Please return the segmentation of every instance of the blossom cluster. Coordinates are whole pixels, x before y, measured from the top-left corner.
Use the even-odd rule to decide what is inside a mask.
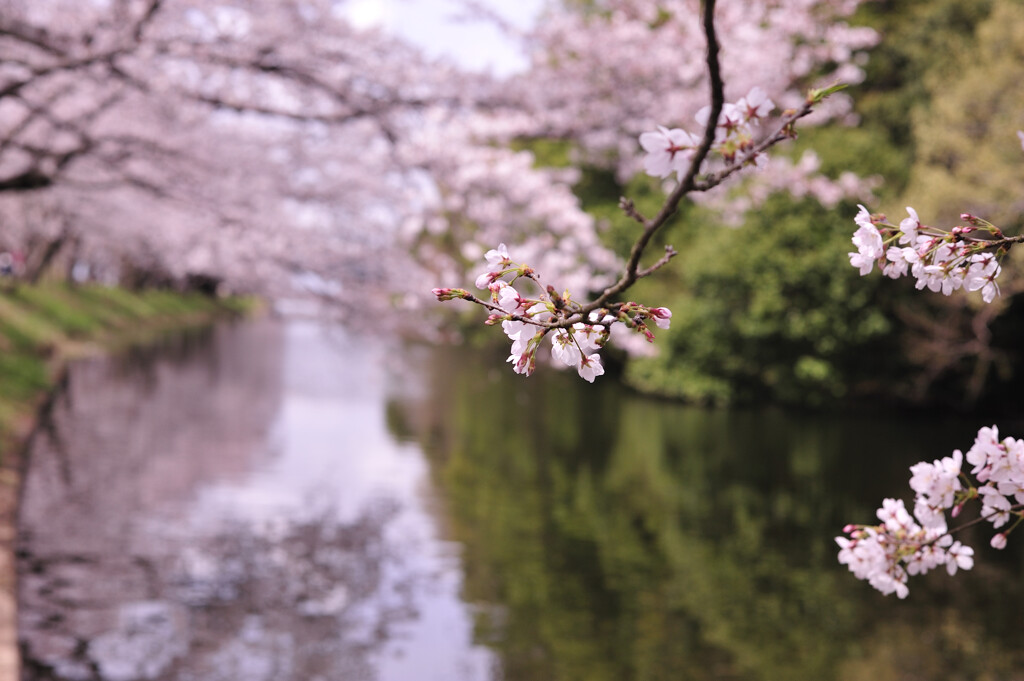
[[[760,87],[755,86],[747,94],[736,102],[724,104],[716,125],[715,138],[712,148],[730,165],[738,160],[756,164],[763,162],[764,157],[756,153],[753,130],[776,106]],[[640,135],[639,141],[646,154],[643,163],[644,169],[649,175],[664,178],[675,172],[680,178],[687,172],[690,162],[701,142],[701,137],[679,128],[668,129],[659,125],[657,132],[646,132]],[[711,107],[705,106],[696,113],[696,121],[702,126],[707,126]]]
[[[968,501],[981,498],[982,507],[979,521],[989,521],[995,529],[1003,528],[1014,518],[1013,525],[992,536],[991,546],[998,549],[1006,547],[1007,536],[1020,522],[1024,514],[1024,442],[1010,437],[1000,440],[997,426],[981,428],[966,455],[957,449],[952,456],[930,462],[920,462],[911,467],[910,487],[916,492],[913,514],[908,512],[902,500],[885,499],[877,514],[880,525],[848,525],[843,531],[849,535],[835,538],[840,548],[838,559],[857,577],[866,580],[885,595],[896,593],[901,599],[909,595],[908,578],[944,565],[951,576],[958,570],[973,568],[973,549],[953,539],[946,523],[946,510],[953,517],[957,517]],[[974,468],[970,472],[981,485],[975,486],[961,469],[965,461]]]
[[[1007,534],[1016,527],[1022,517],[1021,506],[1024,502],[1024,440],[1009,438],[1000,440],[997,426],[981,428],[974,444],[965,457],[967,462],[975,467],[970,471],[983,485],[976,490],[982,500],[981,515],[997,529],[1006,526],[1012,518],[1016,518],[1012,525],[993,537],[992,544],[995,548],[1004,548]]]
[[[564,3],[549,3],[544,18],[526,38],[536,48],[531,71],[522,79],[530,87],[515,97],[530,106],[534,123],[556,139],[571,139],[579,143],[581,155],[591,160],[616,159],[619,180],[629,179],[639,168],[633,155],[637,136],[659,122],[691,120],[707,98],[705,39],[698,16],[699,4],[689,0],[602,0],[599,11],[573,11]],[[721,45],[743,49],[724,49],[720,55],[723,79],[738,96],[756,85],[771,93],[780,108],[799,107],[808,81],[859,83],[864,77],[862,54],[881,39],[877,31],[845,21],[863,0],[789,0],[775,3],[762,0],[736,0],[715,5],[715,26]],[[852,100],[843,94],[830,99],[809,124],[816,125],[851,114]]]
[[[439,300],[463,299],[481,304],[491,310],[486,323],[493,325],[499,323],[512,344],[508,360],[517,374],[530,376],[536,368],[537,355],[546,336],[551,335],[551,356],[556,362],[575,368],[581,377],[590,382],[606,372],[599,352],[608,341],[612,325],[621,324],[644,336],[651,343],[655,339],[649,325],[668,330],[672,314],[668,308],[660,307],[651,308],[632,302],[618,303],[587,311],[573,300],[568,290],[559,295],[552,286],[542,287],[537,273],[528,265],[513,262],[504,243],[484,254],[489,268],[477,277],[475,283],[478,288],[488,291],[490,300],[481,300],[462,289],[436,288],[432,291]],[[531,281],[544,291],[537,298],[530,298],[514,286],[519,280]]]
[[[923,225],[913,207],[907,207],[908,216],[897,225],[888,224],[883,216],[872,215],[861,205],[855,221],[858,226],[852,240],[858,251],[849,253],[851,265],[859,269],[861,276],[870,273],[877,262],[884,275],[894,279],[909,274],[917,280],[916,289],[924,288],[947,295],[962,288],[971,291],[981,290],[983,300],[988,304],[1000,293],[996,279],[1002,270],[999,261],[1005,250],[1000,248],[993,252],[993,240],[974,236],[978,232],[986,232],[997,240],[1002,239],[1002,231],[989,223],[966,212],[959,217],[967,223],[947,231]]]

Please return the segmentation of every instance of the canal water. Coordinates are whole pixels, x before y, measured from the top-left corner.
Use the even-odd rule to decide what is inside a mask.
[[[917,415],[791,413],[771,408],[709,411],[630,395],[606,380],[592,386],[549,368],[526,380],[502,369],[502,358],[462,348],[412,348],[310,321],[225,325],[115,357],[78,362],[32,440],[19,520],[19,626],[25,679],[83,680],[242,680],[521,681],[664,679],[1024,679],[1024,552],[990,550],[984,528],[963,535],[977,550],[976,570],[951,578],[942,571],[918,580],[906,601],[882,597],[838,566],[833,538],[846,522],[869,522],[883,496],[907,496],[908,465],[970,446],[979,422]],[[1004,433],[1024,435],[1024,424],[1003,423]]]

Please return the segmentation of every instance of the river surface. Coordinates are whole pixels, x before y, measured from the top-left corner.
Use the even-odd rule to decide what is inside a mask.
[[[544,367],[527,380],[503,369],[501,358],[462,349],[405,348],[310,321],[225,325],[118,356],[77,362],[31,443],[19,524],[19,623],[24,678],[73,680],[432,681],[695,679],[1024,679],[1024,553],[1014,543],[1002,554],[989,548],[985,529],[963,535],[978,550],[975,570],[952,578],[941,572],[916,580],[906,601],[883,597],[838,566],[833,538],[846,522],[870,522],[883,496],[909,496],[907,465],[970,446],[978,421],[920,416],[792,413],[774,409],[708,411],[629,395],[607,380],[593,385]],[[1004,433],[1024,435],[1024,424],[1002,423]]]

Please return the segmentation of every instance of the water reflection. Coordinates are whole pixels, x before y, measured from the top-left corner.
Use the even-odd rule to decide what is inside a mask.
[[[844,573],[831,538],[846,521],[868,521],[882,496],[906,493],[908,464],[970,443],[977,420],[785,413],[779,410],[705,411],[624,394],[609,381],[591,385],[547,370],[525,380],[501,369],[501,359],[464,351],[394,350],[310,323],[227,327],[161,350],[78,365],[33,445],[21,512],[20,620],[27,679],[458,680],[558,681],[731,679],[840,680],[1024,678],[1022,546],[1000,553],[987,549],[984,532],[967,538],[980,549],[976,570],[953,579],[939,572],[913,585],[909,601],[888,600]],[[1024,424],[1003,423],[1006,432],[1024,433]]]
[[[477,607],[477,636],[499,652],[506,680],[693,679],[891,679],[1024,678],[1024,653],[1017,635],[1024,623],[1021,547],[1003,555],[988,549],[984,532],[968,537],[979,550],[977,570],[954,579],[937,572],[913,585],[910,601],[885,599],[837,565],[832,537],[849,520],[870,521],[882,496],[905,495],[910,463],[948,454],[952,442],[968,446],[979,423],[973,420],[844,415],[788,414],[777,410],[705,411],[623,394],[609,383],[580,388],[570,375],[538,374],[528,380],[494,371],[501,358],[476,358],[462,354],[434,357],[431,394],[445,400],[407,400],[392,406],[408,429],[419,434],[449,505],[454,536],[465,544],[466,599]],[[1008,431],[1024,432],[1019,425],[1003,424]]]
[[[46,424],[32,444],[20,520],[20,632],[27,679],[270,679],[491,679],[492,655],[471,641],[471,620],[460,600],[459,551],[440,536],[426,463],[417,446],[397,442],[387,431],[385,406],[389,380],[383,349],[311,323],[293,323],[284,328],[270,324],[226,327],[160,350],[76,365]]]

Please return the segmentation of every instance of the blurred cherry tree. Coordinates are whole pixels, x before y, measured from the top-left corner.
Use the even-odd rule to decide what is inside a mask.
[[[189,0],[9,0],[0,11],[0,171],[1,247],[30,250],[29,266],[39,271],[58,253],[72,249],[102,277],[137,283],[202,275],[230,282],[233,287],[274,293],[297,277],[319,293],[334,294],[341,270],[357,273],[356,280],[381,280],[389,263],[367,256],[391,241],[393,204],[402,189],[401,169],[396,163],[395,146],[428,107],[455,109],[471,105],[467,94],[487,92],[470,76],[422,59],[415,50],[375,32],[355,32],[328,0],[211,3]]]
[[[609,279],[621,263],[600,239],[598,222],[582,208],[571,187],[580,179],[579,164],[600,164],[625,178],[638,172],[637,133],[660,123],[687,124],[703,103],[706,87],[696,1],[680,0],[654,6],[629,0],[552,4],[535,29],[520,37],[532,56],[531,69],[508,80],[495,79],[424,58],[416,49],[376,31],[355,30],[331,0],[86,0],[3,0],[0,23],[0,248],[27,252],[30,275],[59,258],[85,264],[93,277],[132,284],[182,281],[190,277],[225,282],[233,289],[281,295],[298,287],[335,300],[352,300],[352,291],[387,290],[415,303],[429,285],[459,283],[482,253],[502,240],[516,245],[521,257],[572,288],[593,289]],[[738,95],[759,84],[783,105],[797,103],[800,89],[828,78],[859,79],[859,51],[875,42],[874,32],[842,23],[858,2],[819,0],[781,4],[752,0],[718,9],[727,95]],[[795,163],[783,158],[759,178],[830,201],[865,189],[852,178],[835,183],[816,176],[813,156]],[[571,162],[557,168],[538,166],[534,141],[561,140]],[[848,115],[848,102],[837,97],[818,119]]]

